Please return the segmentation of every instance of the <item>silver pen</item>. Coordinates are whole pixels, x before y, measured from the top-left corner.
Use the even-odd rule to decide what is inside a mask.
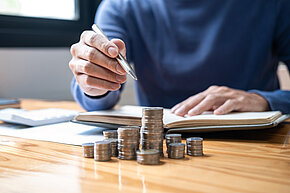
[[[121,54],[119,53],[116,59],[118,62],[127,73],[135,80],[137,80],[137,78],[136,74],[134,70],[131,66]],[[108,38],[101,29],[95,24],[94,25],[93,23],[92,28],[95,33],[103,35],[109,42],[109,39]]]

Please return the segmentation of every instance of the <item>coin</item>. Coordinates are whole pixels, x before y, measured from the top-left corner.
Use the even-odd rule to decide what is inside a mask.
[[[187,147],[187,154],[191,156],[203,156],[203,138],[197,137],[191,137],[186,139]]]
[[[140,142],[140,127],[134,126],[123,126],[118,128],[118,158],[127,160],[136,159],[136,152],[139,148]]]
[[[104,139],[117,139],[118,137],[118,135],[117,130],[105,130],[104,132],[103,130]]]
[[[88,158],[94,158],[94,143],[83,143],[82,145],[83,153],[83,157]]]
[[[153,149],[149,149],[147,150],[141,150],[137,151],[137,161],[139,164],[148,165],[156,165],[160,163],[160,154],[158,150]]]
[[[185,144],[181,143],[170,143],[169,145],[168,154],[168,158],[177,159],[181,159],[185,157]]]
[[[167,154],[169,150],[169,146],[167,146],[171,143],[181,143],[181,140],[182,142],[181,134],[168,134],[165,136],[166,140]]]
[[[163,108],[159,107],[147,107],[142,109],[142,122],[141,120],[142,126],[140,131],[140,135],[141,139],[140,141],[142,150],[154,149],[158,151],[159,151],[160,156],[163,156],[163,134],[164,130],[163,123]]]
[[[98,141],[94,143],[94,160],[97,161],[109,161],[111,158],[111,151],[112,153],[111,146],[111,142],[107,141]]]

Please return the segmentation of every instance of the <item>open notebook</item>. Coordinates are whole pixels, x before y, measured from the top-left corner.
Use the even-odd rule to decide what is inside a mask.
[[[193,130],[198,131],[202,130],[206,131],[219,130],[225,130],[248,129],[259,128],[272,127],[276,125],[285,119],[289,118],[289,115],[282,115],[280,111],[258,112],[239,112],[232,113],[225,115],[215,115],[211,112],[207,112],[201,115],[194,116],[190,117],[183,117],[177,116],[171,113],[169,109],[164,109],[164,117],[163,119],[165,128],[173,130],[186,131],[191,131]],[[89,112],[82,113],[76,116],[75,120],[80,122],[95,123],[103,123],[121,125],[136,125],[141,126],[142,108],[144,107],[136,106],[124,106],[119,108],[110,110]]]

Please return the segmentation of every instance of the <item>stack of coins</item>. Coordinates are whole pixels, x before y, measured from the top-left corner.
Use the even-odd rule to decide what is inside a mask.
[[[143,108],[142,115],[142,125],[140,133],[141,135],[141,148],[142,150],[155,149],[159,151],[161,157],[162,155],[163,157],[163,134],[164,130],[163,125],[163,108],[157,107],[149,107],[147,108]]]
[[[203,138],[197,137],[191,137],[186,139],[187,147],[187,154],[193,156],[203,156]]]
[[[185,157],[185,144],[181,143],[170,143],[169,145],[168,154],[168,158],[177,159],[181,159]]]
[[[107,141],[98,141],[94,143],[94,160],[97,161],[109,161],[111,158],[111,142]]]
[[[181,134],[168,134],[165,136],[166,140],[167,154],[169,150],[169,146],[167,146],[171,143],[181,143],[182,137],[181,139]]]
[[[118,139],[107,139],[107,142],[108,140],[111,144],[111,156],[114,157],[118,157]]]
[[[88,158],[94,158],[94,143],[84,143],[83,145],[82,143],[83,153],[83,157]]]
[[[155,165],[159,164],[160,160],[160,155],[159,150],[151,149],[149,150],[143,150],[137,151],[137,161],[139,164],[148,165]]]
[[[103,130],[103,135],[105,140],[110,139],[118,139],[118,135],[117,130],[105,130],[104,132]]]
[[[118,158],[121,159],[128,160],[132,160],[136,159],[136,152],[139,148],[139,143],[140,145],[139,139],[140,141],[139,133],[140,127],[134,126],[124,126],[118,128]]]

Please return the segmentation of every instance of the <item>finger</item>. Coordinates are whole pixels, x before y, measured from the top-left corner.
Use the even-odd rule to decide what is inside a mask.
[[[202,94],[199,94],[195,95],[189,98],[182,103],[183,104],[179,106],[174,112],[176,115],[183,116],[187,114],[189,110],[196,106],[199,103],[203,100],[205,96]]]
[[[117,56],[119,52],[118,47],[112,42],[107,39],[107,38],[100,34],[98,34],[92,31],[84,31],[81,36],[81,40],[86,44],[97,49],[106,55],[113,58],[117,57]]]
[[[180,106],[184,103],[179,103],[177,104],[173,107],[171,109],[171,113],[175,113],[175,112],[179,107],[180,109]]]
[[[84,74],[81,74],[76,77],[78,84],[81,85],[85,85],[92,88],[108,90],[112,91],[117,90],[119,89],[121,85],[117,83],[112,82],[89,76]]]
[[[109,70],[118,74],[122,75],[126,74],[125,70],[118,64],[117,60],[112,58],[108,57],[94,48],[83,44],[79,44],[75,49],[77,49],[76,53],[75,51],[77,57],[91,62],[92,63],[99,65]]]
[[[111,42],[112,42],[118,47],[119,51],[124,58],[126,59],[126,49],[125,44],[122,40],[118,39],[112,39]]]
[[[88,61],[78,59],[74,62],[74,59],[73,62],[76,64],[75,67],[75,74],[85,74],[93,77],[98,78],[112,82],[119,83],[124,83],[126,80],[126,75],[121,75],[114,73],[111,71],[107,69],[100,66],[94,64]]]
[[[219,105],[223,103],[228,99],[221,95],[211,94],[209,94],[197,105],[193,108],[189,110],[187,114],[190,116],[202,114],[203,112],[208,111],[214,107],[212,106],[216,106]]]
[[[235,110],[239,108],[239,104],[237,100],[233,99],[230,99],[228,100],[222,105],[217,109],[213,112],[215,113],[213,114],[220,115],[226,114]]]
[[[219,115],[223,115],[233,111],[236,109],[237,101],[234,99],[230,99],[228,100],[222,105],[217,109],[214,112],[214,114]]]

